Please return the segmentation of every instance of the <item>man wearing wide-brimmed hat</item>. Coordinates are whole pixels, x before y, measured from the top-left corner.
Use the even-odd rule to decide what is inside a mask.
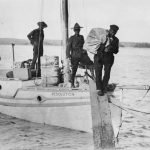
[[[80,29],[82,28],[84,27],[82,27],[77,23],[75,23],[74,27],[72,29],[74,30],[75,34],[68,39],[67,47],[66,52],[66,57],[71,59],[72,70],[71,79],[71,86],[74,87],[74,81],[75,77],[78,67],[81,57],[81,56],[83,49],[84,39],[83,35],[80,35]]]
[[[101,43],[99,49],[98,47],[97,51],[94,56],[94,63],[96,79],[96,85],[98,92],[98,94],[102,96],[103,95],[107,92],[107,88],[110,77],[111,68],[114,62],[114,55],[112,54],[117,54],[119,50],[119,39],[115,36],[119,28],[117,25],[110,25],[110,29],[108,30],[106,30],[105,35],[104,33],[102,37],[106,40],[101,40],[105,42],[103,43]],[[102,79],[102,70],[104,66],[104,75]]]
[[[44,31],[43,29],[47,27],[47,24],[45,22],[41,21],[42,22],[38,22],[37,25],[40,27],[36,29],[35,29],[28,34],[27,36],[30,41],[30,42],[33,46],[33,58],[31,66],[31,69],[35,69],[35,64],[38,59],[38,63],[37,66],[39,77],[40,75],[40,57],[43,56],[43,47],[44,35]]]

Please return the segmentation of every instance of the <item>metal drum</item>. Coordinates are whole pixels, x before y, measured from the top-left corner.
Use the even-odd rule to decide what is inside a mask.
[[[59,57],[57,56],[45,56],[41,57],[41,70],[42,86],[44,87],[48,87],[52,86],[60,84],[59,83],[59,78],[60,74],[59,63]]]
[[[41,67],[46,67],[59,66],[59,56],[45,56],[47,55],[41,57]]]
[[[54,76],[44,77],[43,75],[42,80],[42,86],[45,87],[49,87],[54,86],[59,84],[59,77],[58,76]]]

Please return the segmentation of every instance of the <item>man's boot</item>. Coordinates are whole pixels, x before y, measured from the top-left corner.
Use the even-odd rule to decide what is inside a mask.
[[[97,94],[100,96],[104,96],[104,92],[101,90],[97,90]]]

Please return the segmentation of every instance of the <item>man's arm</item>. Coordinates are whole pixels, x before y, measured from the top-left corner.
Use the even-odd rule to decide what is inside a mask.
[[[30,32],[27,36],[31,44],[33,44],[33,40],[34,30]]]
[[[30,41],[32,39],[33,31],[31,31],[27,36]]]
[[[111,50],[112,53],[117,54],[119,51],[119,39],[117,37],[113,44]]]
[[[105,52],[108,52],[116,54],[119,52],[119,39],[117,38],[115,38],[113,42],[112,40],[112,44],[111,42],[110,45],[109,45],[105,48]]]

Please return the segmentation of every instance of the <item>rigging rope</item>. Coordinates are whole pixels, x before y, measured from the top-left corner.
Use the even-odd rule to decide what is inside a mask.
[[[71,16],[70,18],[71,14],[71,10],[70,12],[71,9],[70,8],[71,6],[69,0],[68,2],[68,35],[69,33],[69,29],[71,25]]]
[[[63,63],[63,49],[62,45],[63,43],[62,38],[61,41],[61,63]],[[58,1],[60,2],[60,19],[62,22],[61,18],[62,20],[62,12],[63,14],[62,9],[62,0]],[[60,27],[60,31],[62,31],[62,24]],[[61,33],[61,37],[63,37],[62,32]]]
[[[36,76],[34,80],[34,82],[36,86],[40,84],[37,83],[38,78],[39,80],[38,75],[38,70],[40,72],[39,68],[40,68],[39,64],[38,63],[39,60],[40,62],[39,58],[40,60],[39,56],[40,52],[40,46],[41,42],[40,44],[41,38],[41,26],[39,27],[40,29],[39,35],[38,46],[38,54],[36,62],[37,64],[36,73],[35,77]],[[39,1],[41,2],[40,5],[40,21],[44,20],[43,19],[43,15],[44,5],[44,0]]]
[[[44,20],[43,19],[43,15],[44,7],[44,0],[41,0],[40,9],[40,21]]]
[[[84,16],[83,14],[84,21],[85,31],[87,37],[87,20],[85,14],[87,14],[87,10],[86,9],[84,0],[82,0],[82,4],[83,10],[84,14],[83,12]]]

